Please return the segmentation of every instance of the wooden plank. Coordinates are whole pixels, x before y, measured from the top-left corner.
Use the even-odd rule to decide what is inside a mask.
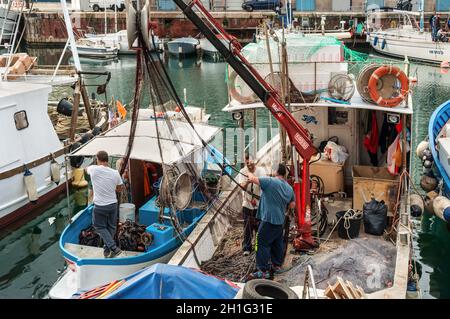
[[[347,280],[346,283],[347,283],[347,287],[351,293],[353,295],[354,299],[360,299],[361,297],[359,293],[350,281]]]
[[[367,297],[364,291],[360,286],[356,285],[356,288],[359,293],[361,297],[361,298],[366,299]]]
[[[95,126],[95,125],[93,117],[92,110],[90,105],[90,101],[84,83],[82,83],[81,86],[81,93],[85,108],[85,112],[86,112],[89,124],[91,131]]]
[[[71,123],[69,134],[70,141],[72,142],[74,141],[75,133],[77,125],[78,117],[78,109],[79,107],[81,94],[80,93],[80,84],[78,81],[75,88],[74,97],[74,101],[72,110]]]
[[[353,295],[351,293],[348,288],[347,288],[345,283],[342,278],[338,276],[337,278],[337,282],[336,287],[334,290],[347,299],[354,299]]]

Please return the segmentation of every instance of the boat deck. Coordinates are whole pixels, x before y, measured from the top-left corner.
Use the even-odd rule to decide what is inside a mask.
[[[105,258],[103,254],[103,248],[99,247],[94,247],[69,243],[65,243],[64,247],[67,251],[79,258],[88,259],[100,259]],[[141,254],[141,252],[127,251],[123,251],[118,257],[123,258],[136,256]]]

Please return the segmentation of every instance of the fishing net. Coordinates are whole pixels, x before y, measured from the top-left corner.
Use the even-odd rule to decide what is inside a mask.
[[[368,238],[358,238],[348,241],[343,244],[339,243],[327,243],[314,256],[303,255],[294,258],[292,268],[286,272],[277,276],[275,280],[290,286],[304,285],[304,280],[307,266],[311,265],[314,275],[315,282],[318,289],[324,289],[330,284],[334,284],[338,276],[353,283],[363,288],[366,293],[369,293],[390,287],[393,283],[396,255],[396,247],[391,243],[380,238],[372,236]]]

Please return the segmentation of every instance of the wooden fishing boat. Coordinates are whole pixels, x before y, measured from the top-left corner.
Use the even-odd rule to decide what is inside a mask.
[[[129,163],[129,171],[130,191],[133,207],[139,207],[138,211],[129,212],[127,217],[138,222],[153,239],[144,251],[125,251],[115,258],[103,258],[103,248],[79,244],[79,234],[92,224],[92,204],[74,216],[60,238],[59,244],[63,255],[69,267],[49,292],[49,297],[54,298],[69,298],[78,291],[85,291],[131,274],[138,270],[153,264],[167,262],[184,240],[193,230],[214,201],[206,200],[206,195],[190,184],[176,184],[178,198],[183,198],[184,194],[189,194],[185,207],[176,210],[164,209],[162,216],[156,202],[158,193],[163,193],[165,189],[162,185],[158,192],[157,180],[162,176],[162,167],[169,164],[182,166],[184,161],[191,161],[196,158],[195,165],[198,174],[202,176],[217,172],[217,161],[223,162],[221,154],[215,149],[216,159],[207,156],[206,150],[199,140],[189,134],[190,128],[186,122],[172,120],[172,130],[164,120],[146,119],[137,121],[137,126]],[[98,136],[73,153],[72,156],[95,156],[99,149],[107,151],[115,159],[125,157],[130,131],[131,121],[127,121]],[[194,126],[204,140],[209,142],[221,130],[219,128],[195,122]],[[145,192],[143,167],[152,167],[151,182],[149,186],[150,194]],[[182,150],[183,156],[173,145],[173,131],[178,133],[178,144]],[[158,138],[161,145],[162,154],[158,153]],[[120,218],[123,223],[125,218],[121,211]]]
[[[300,286],[307,287],[308,264],[314,273],[319,299],[332,290],[325,290],[327,281],[332,282],[338,276],[364,288],[367,298],[405,298],[417,288],[410,270],[411,242],[409,191],[408,170],[409,165],[405,157],[410,143],[398,135],[391,145],[405,145],[400,167],[392,167],[391,150],[388,156],[389,168],[384,161],[377,141],[371,156],[364,145],[372,145],[382,125],[395,126],[402,123],[404,137],[413,113],[411,94],[397,107],[383,107],[362,97],[363,91],[358,90],[354,81],[349,81],[354,93],[346,98],[331,98],[335,91],[324,89],[334,82],[335,73],[349,74],[349,63],[344,60],[342,48],[333,44],[313,48],[310,38],[302,38],[294,35],[286,37],[289,59],[289,77],[295,87],[303,92],[312,87],[317,98],[311,101],[298,101],[290,104],[293,116],[314,138],[314,146],[321,150],[320,155],[310,161],[311,186],[311,231],[315,244],[303,249],[309,254],[299,255],[294,238],[296,226],[292,221],[300,217],[288,215],[292,223],[286,225],[286,255],[283,266],[284,273],[272,274],[275,281],[281,281],[289,287]],[[221,195],[216,206],[211,208],[188,238],[190,244],[184,243],[170,260],[169,264],[199,269],[235,282],[243,282],[248,274],[255,270],[254,255],[244,256],[239,242],[244,234],[238,232],[244,226],[239,222],[242,205],[242,193],[240,188],[232,184]],[[263,147],[254,151],[257,165],[265,170],[267,175],[272,174],[276,163],[285,162],[294,173],[296,157],[278,134],[270,138]],[[234,119],[241,121],[246,118],[245,113],[266,107],[241,80],[229,80],[230,102],[223,110],[232,114]],[[265,43],[247,45],[242,51],[249,62],[257,64],[260,75],[268,81],[272,75]],[[367,217],[370,213],[364,204],[374,201],[385,201],[388,219],[395,222],[374,235]],[[345,158],[341,160],[327,156],[325,150],[335,142],[344,148]],[[371,267],[378,270],[381,277],[371,278],[377,283],[371,286],[365,273]],[[339,263],[348,271],[334,273],[331,269]],[[283,63],[274,53],[273,64],[277,68]],[[361,119],[373,118],[366,121],[367,132],[361,128]],[[271,40],[268,46],[275,52],[276,43]],[[343,266],[351,259],[351,267]],[[382,233],[391,240],[383,239]],[[251,144],[244,148],[252,149]],[[409,67],[405,64],[405,73]],[[233,85],[240,86],[239,91]]]

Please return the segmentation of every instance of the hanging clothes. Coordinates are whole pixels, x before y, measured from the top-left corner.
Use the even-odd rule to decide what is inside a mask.
[[[367,124],[365,133],[366,133],[364,140],[364,145],[368,152],[371,162],[373,166],[378,166],[378,158],[377,153],[379,142],[379,136],[376,115],[375,111],[370,112],[369,110]]]
[[[397,175],[402,164],[402,144],[401,140],[402,124],[400,121],[399,123],[393,125],[396,136],[393,143],[392,142],[388,148],[387,161],[388,166],[387,168],[389,173],[393,175]]]

